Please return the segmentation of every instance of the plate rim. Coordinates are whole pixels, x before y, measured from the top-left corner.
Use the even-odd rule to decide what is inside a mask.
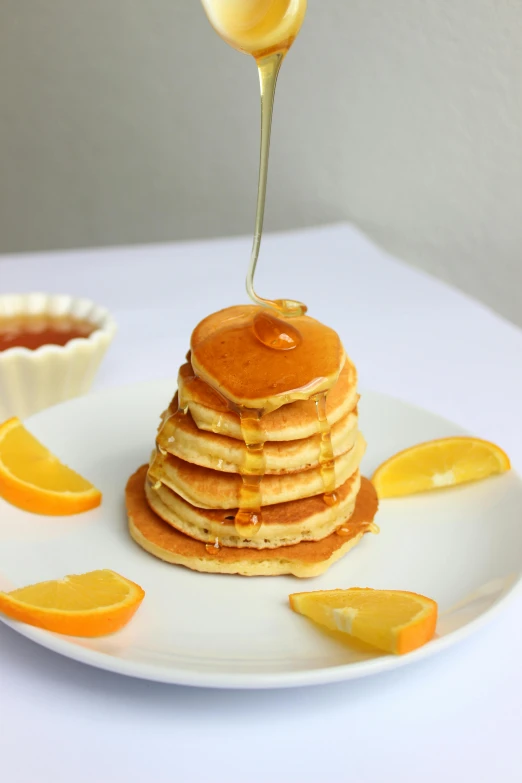
[[[389,654],[363,661],[313,669],[306,669],[296,672],[264,673],[228,673],[198,672],[157,664],[138,663],[113,656],[104,652],[83,647],[60,635],[0,616],[0,621],[18,633],[36,644],[72,660],[96,668],[132,678],[172,685],[217,689],[250,690],[284,689],[349,681],[383,673],[426,659],[450,647],[474,633],[510,604],[519,592],[522,596],[522,573],[519,573],[488,609],[472,620],[459,628],[433,640],[412,652],[401,656]]]
[[[137,679],[172,685],[218,689],[255,690],[292,688],[349,681],[394,670],[428,658],[450,647],[474,633],[510,604],[518,593],[522,593],[522,563],[519,571],[509,575],[510,580],[490,606],[479,615],[455,630],[435,639],[407,655],[384,655],[366,660],[296,671],[272,672],[242,672],[198,671],[157,663],[153,664],[116,657],[106,652],[91,649],[76,643],[69,638],[13,620],[0,614],[0,622],[37,645],[70,659],[94,668]],[[87,395],[62,402],[45,409],[29,417],[24,422],[30,424],[32,420],[64,406],[73,406],[78,403],[87,404],[93,398],[118,396],[126,389],[145,389],[175,383],[174,379],[165,377],[95,390]],[[366,386],[361,391],[361,395],[369,393],[373,396],[393,401],[446,422],[450,428],[457,429],[463,434],[467,431],[447,418],[409,401]],[[520,475],[512,468],[510,472],[522,483]]]

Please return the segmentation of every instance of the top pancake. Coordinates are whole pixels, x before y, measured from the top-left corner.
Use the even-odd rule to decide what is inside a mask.
[[[191,340],[191,362],[195,372],[201,379],[237,406],[262,410],[267,413],[296,400],[305,400],[317,393],[331,389],[338,378],[344,362],[344,351],[337,333],[309,316],[301,316],[290,319],[292,327],[300,331],[302,342],[291,350],[276,350],[265,345],[256,337],[253,328],[253,321],[260,308],[249,305],[231,307],[208,316],[194,330]]]
[[[239,440],[243,440],[239,416],[230,410],[225,400],[203,381],[195,376],[191,365],[187,363],[181,366],[178,377],[179,396],[183,407],[186,405],[199,429],[221,434]],[[283,441],[298,440],[310,437],[320,432],[315,401],[310,399],[292,402],[265,415],[262,419],[262,427],[267,441]],[[326,416],[331,427],[355,408],[358,402],[356,369],[347,357],[338,379],[327,395],[326,404]],[[177,408],[177,399],[168,413],[172,414]]]

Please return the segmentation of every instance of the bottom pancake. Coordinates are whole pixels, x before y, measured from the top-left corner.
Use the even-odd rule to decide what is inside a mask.
[[[126,505],[131,536],[142,548],[164,561],[185,566],[193,570],[212,573],[235,574],[247,576],[291,574],[303,578],[316,576],[323,573],[336,561],[358,543],[364,534],[376,530],[373,521],[378,505],[377,497],[371,482],[363,478],[353,514],[349,521],[343,525],[346,535],[332,534],[318,542],[302,542],[295,545],[263,550],[222,547],[216,548],[195,540],[181,533],[162,520],[149,507],[145,496],[146,464],[129,479],[126,489]]]

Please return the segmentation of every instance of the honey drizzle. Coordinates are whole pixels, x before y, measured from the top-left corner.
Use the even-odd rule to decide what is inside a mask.
[[[219,539],[220,538],[216,537],[214,543],[208,543],[205,545],[206,551],[210,554],[215,555],[221,548],[220,544]]]
[[[158,440],[161,434],[168,422],[180,416],[186,415],[188,411],[188,400],[181,402],[181,394],[179,388],[177,396],[178,402],[177,409],[173,412],[167,410],[164,415],[155,440],[155,450],[156,454],[159,454],[164,457],[168,456],[168,451],[158,444]],[[151,488],[156,490],[161,487],[161,481],[156,481]],[[172,441],[175,439],[171,436],[172,437],[167,440]],[[188,357],[191,351],[187,355]]]
[[[264,445],[267,438],[261,421],[263,412],[259,410],[240,407],[236,408],[240,418],[241,430],[246,449],[245,461],[239,470],[242,482],[239,495],[239,506],[235,516],[235,526],[238,534],[246,538],[254,536],[259,532],[262,523],[261,500],[261,491],[260,484],[265,472],[265,464]]]
[[[266,308],[274,309],[278,314],[288,317],[303,315],[308,311],[305,305],[294,300],[283,299],[275,300],[266,299],[257,295],[254,288],[254,278],[260,251],[264,219],[271,133],[273,110],[277,80],[281,65],[289,48],[256,58],[260,87],[261,109],[260,155],[257,200],[254,235],[249,268],[247,273],[246,284],[247,293],[254,303]]]
[[[178,385],[178,390],[177,397],[178,403],[176,413],[186,415],[189,409],[189,400],[183,398],[181,390]],[[172,414],[167,417],[165,421],[167,420],[177,414]]]
[[[336,531],[336,534],[340,537],[352,537],[358,533],[357,528],[352,524],[350,525],[351,519],[349,521],[340,526]],[[367,526],[367,531],[373,534],[379,534],[380,530],[379,526],[373,521]]]
[[[246,538],[254,536],[259,532],[262,522],[260,484],[265,472],[265,464],[264,445],[266,441],[266,434],[261,422],[264,411],[256,409],[251,409],[237,405],[228,399],[217,390],[211,387],[220,398],[227,409],[237,414],[240,419],[241,431],[246,449],[244,465],[240,467],[239,472],[242,482],[239,495],[239,506],[234,518],[237,533]],[[165,426],[166,422],[181,415],[186,415],[188,411],[188,400],[183,399],[178,387],[178,406],[176,411],[165,417],[161,429]],[[211,428],[214,433],[219,434],[222,427],[223,416],[219,414],[217,421]],[[186,385],[190,385],[190,379],[198,377],[193,369],[193,375],[183,380]],[[167,454],[163,448],[156,444],[156,449],[161,454]]]
[[[327,505],[333,506],[339,501],[335,492],[335,467],[334,456],[331,438],[331,428],[328,421],[326,413],[326,406],[327,392],[322,392],[314,397],[319,427],[319,462],[324,492],[324,500]]]
[[[222,432],[223,422],[223,418],[222,414],[219,414],[217,419],[212,424],[211,429],[214,434],[219,434]]]

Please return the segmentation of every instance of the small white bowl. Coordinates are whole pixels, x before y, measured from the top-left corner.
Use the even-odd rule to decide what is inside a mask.
[[[73,339],[64,346],[44,345],[34,350],[21,347],[14,347],[0,352],[0,422],[13,416],[24,418],[52,405],[86,393],[89,389],[100,363],[116,332],[116,325],[108,311],[96,305],[91,300],[74,298],[66,295],[51,295],[40,293],[25,294],[11,294],[0,296],[0,317],[50,315],[55,316],[67,316],[94,324],[95,330],[87,337]]]

